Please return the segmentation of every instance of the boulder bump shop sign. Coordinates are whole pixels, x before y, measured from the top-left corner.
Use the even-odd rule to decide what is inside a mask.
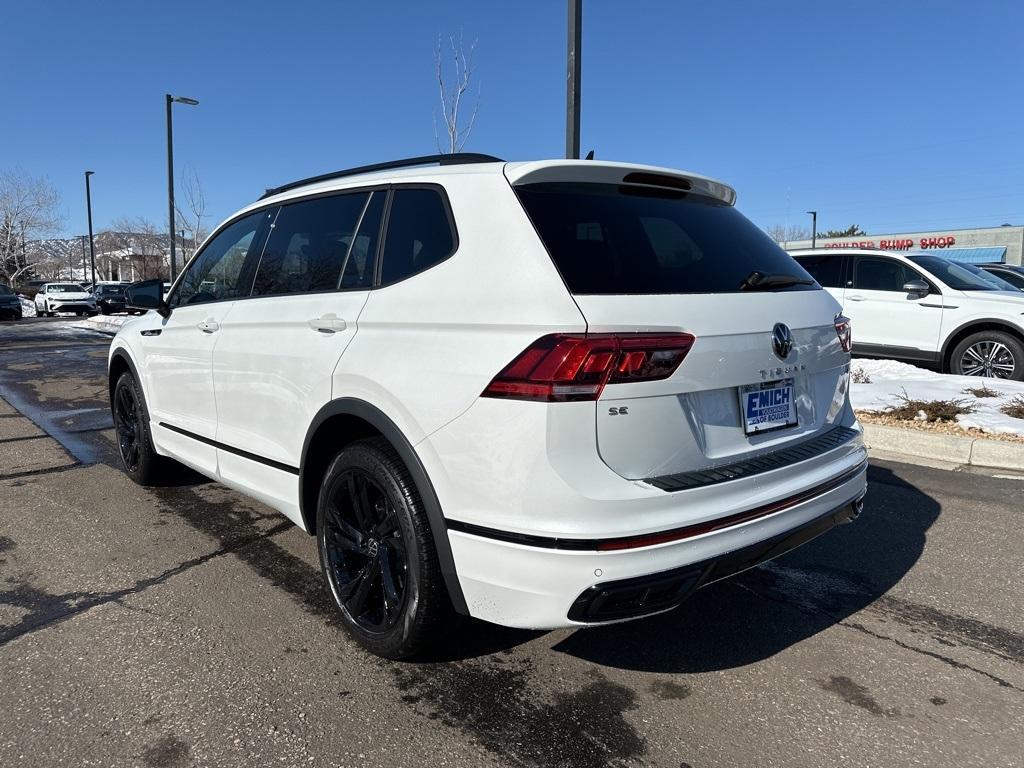
[[[942,249],[955,246],[956,242],[955,235],[949,235],[922,237],[917,241],[911,238],[892,239],[876,241],[870,240],[851,242],[839,242],[822,244],[823,248],[879,248],[885,250],[910,250],[916,247],[922,249]]]

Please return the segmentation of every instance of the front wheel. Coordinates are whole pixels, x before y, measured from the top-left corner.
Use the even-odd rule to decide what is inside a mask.
[[[955,374],[988,378],[1010,379],[1019,381],[1024,380],[1024,345],[1015,337],[1002,331],[982,331],[970,335],[958,343],[952,353],[950,361],[951,372]]]
[[[169,469],[167,460],[156,453],[153,447],[141,388],[129,371],[121,375],[116,383],[112,399],[112,412],[119,453],[125,472],[136,482],[143,486],[159,485],[167,478]]]
[[[320,490],[317,509],[317,537],[322,571],[346,628],[367,650],[388,659],[403,659],[418,655],[436,641],[451,610],[426,514],[418,491],[406,467],[391,446],[381,438],[355,442],[341,451],[329,466]]]

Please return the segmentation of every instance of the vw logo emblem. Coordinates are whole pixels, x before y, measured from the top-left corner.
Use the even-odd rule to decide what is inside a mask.
[[[791,331],[788,326],[782,323],[776,323],[772,332],[772,347],[775,354],[781,359],[785,360],[789,355],[792,350],[794,342]]]

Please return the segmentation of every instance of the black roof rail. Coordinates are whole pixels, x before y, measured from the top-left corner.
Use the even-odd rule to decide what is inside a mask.
[[[349,176],[379,171],[426,165],[437,164],[442,166],[463,164],[497,162],[504,162],[501,158],[479,153],[449,153],[442,154],[422,156],[367,165],[341,170],[303,179],[266,190],[261,199],[293,189],[319,182]]]

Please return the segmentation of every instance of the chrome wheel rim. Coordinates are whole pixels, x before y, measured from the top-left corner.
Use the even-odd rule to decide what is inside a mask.
[[[115,395],[115,408],[114,417],[120,455],[127,470],[132,473],[138,468],[140,456],[141,426],[138,403],[130,386],[122,386]]]
[[[965,350],[960,360],[960,367],[963,375],[990,378],[1008,379],[1012,376],[1016,366],[1013,354],[1009,348],[1000,342],[987,340],[974,343]]]
[[[372,634],[379,634],[388,630],[400,619],[407,596],[408,572],[407,552],[395,507],[384,490],[368,472],[353,468],[342,473],[332,482],[324,517],[324,532],[322,542],[330,587],[339,606],[348,619],[362,630]]]

